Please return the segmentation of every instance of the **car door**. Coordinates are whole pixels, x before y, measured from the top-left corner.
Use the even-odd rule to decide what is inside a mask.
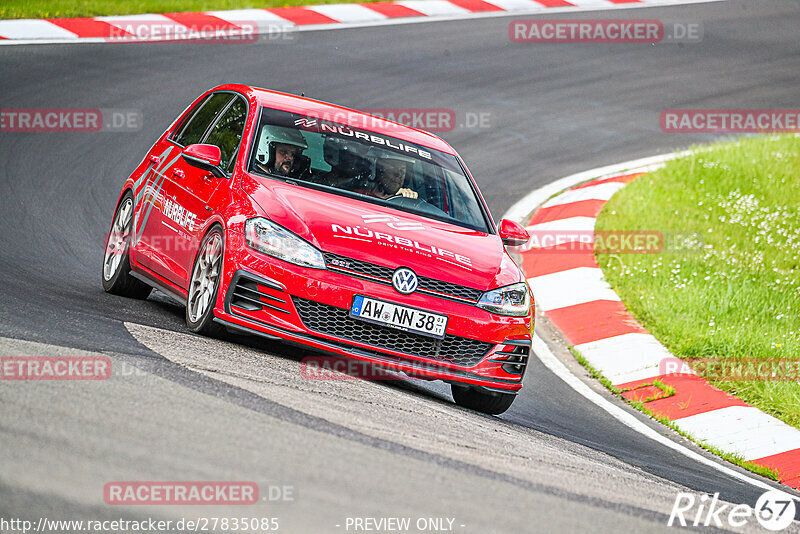
[[[156,142],[147,155],[145,161],[146,167],[133,184],[134,206],[134,233],[132,243],[137,263],[154,272],[173,281],[167,259],[169,249],[176,246],[176,234],[164,225],[163,211],[167,192],[172,190],[168,176],[180,158],[182,147],[174,140],[184,132],[198,138],[204,134],[208,124],[204,127],[198,126],[201,121],[193,120],[208,103],[213,95],[207,95],[193,103],[189,111],[167,136]],[[225,101],[214,104],[213,108],[226,105]],[[192,122],[196,128],[190,131],[186,128]]]
[[[181,205],[171,204],[164,213],[178,232],[185,232],[185,246],[176,247],[170,258],[173,270],[180,278],[181,285],[187,288],[195,255],[210,220],[219,204],[227,197],[231,171],[238,153],[248,113],[248,106],[246,100],[240,96],[234,96],[222,111],[200,140],[199,143],[214,145],[220,148],[221,158],[220,166],[228,175],[222,178],[216,177],[208,171],[194,166],[181,158],[176,164],[177,173],[172,173],[177,198],[182,198]]]
[[[148,244],[150,251],[145,266],[180,287],[185,287],[186,267],[175,259],[184,251],[192,247],[195,218],[196,213],[185,205],[192,202],[183,184],[188,168],[190,177],[199,170],[189,166],[180,156],[184,148],[192,144],[200,143],[217,119],[224,111],[235,96],[232,92],[218,92],[207,96],[188,117],[180,124],[166,141],[170,150],[166,156],[159,158],[160,177],[151,187],[152,208],[145,210],[148,215],[142,241]]]

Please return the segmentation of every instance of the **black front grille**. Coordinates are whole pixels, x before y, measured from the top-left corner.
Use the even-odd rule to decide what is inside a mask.
[[[367,344],[375,347],[393,350],[411,355],[445,362],[467,367],[475,366],[492,348],[493,344],[451,335],[447,335],[441,340],[376,325],[350,318],[348,310],[297,297],[292,297],[303,323],[311,330],[338,337]]]
[[[324,253],[325,260],[327,265],[334,268],[338,267],[364,275],[381,279],[381,282],[390,285],[394,273],[394,269],[373,264],[365,261],[357,260],[331,253]],[[426,277],[419,276],[419,285],[417,291],[424,292],[432,291],[477,303],[484,291]]]

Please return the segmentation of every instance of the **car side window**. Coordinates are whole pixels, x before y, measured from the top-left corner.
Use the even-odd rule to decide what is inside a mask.
[[[220,167],[224,169],[228,169],[231,162],[237,152],[243,133],[245,123],[247,116],[247,106],[243,99],[237,97],[234,102],[230,105],[213,127],[209,134],[202,143],[218,146],[221,152],[221,160]]]
[[[179,134],[174,137],[174,141],[184,147],[193,144],[199,143],[209,127],[235,95],[228,93],[217,93],[206,100],[191,117],[185,124]]]

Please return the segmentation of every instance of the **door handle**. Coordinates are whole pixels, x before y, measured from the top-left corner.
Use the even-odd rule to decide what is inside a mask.
[[[185,175],[184,171],[178,168],[173,168],[172,173],[173,176],[177,178],[182,179],[186,176]]]
[[[160,158],[154,155],[150,155],[148,159],[152,164],[157,165],[160,163]]]

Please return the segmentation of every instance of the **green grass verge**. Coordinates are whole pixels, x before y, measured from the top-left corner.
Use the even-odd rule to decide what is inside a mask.
[[[597,254],[597,258],[606,278],[635,317],[676,356],[687,360],[716,386],[800,429],[800,384],[795,380],[724,380],[740,364],[752,372],[760,362],[787,366],[787,377],[800,371],[800,278],[800,136],[749,137],[739,141],[705,147],[627,185],[606,204],[597,221],[597,230],[656,230],[664,233],[667,247],[658,254]]]
[[[191,12],[253,8],[268,8],[288,6],[344,3],[348,0],[146,0],[22,0],[4,0],[0,5],[0,19],[39,18],[61,18],[88,17],[108,15],[125,15],[149,13]],[[362,2],[375,0],[358,0]]]
[[[644,402],[629,400],[622,396],[623,391],[616,387],[599,371],[590,364],[574,347],[570,346],[570,350],[580,364],[585,367],[591,376],[600,382],[615,395],[637,410],[670,428],[682,436],[695,443],[702,448],[731,463],[754,473],[776,481],[780,481],[780,474],[777,470],[748,461],[738,455],[729,453],[696,439],[693,435],[680,429],[677,425],[667,418],[656,414],[647,408]],[[674,389],[657,380],[653,384],[670,396],[676,394]]]

